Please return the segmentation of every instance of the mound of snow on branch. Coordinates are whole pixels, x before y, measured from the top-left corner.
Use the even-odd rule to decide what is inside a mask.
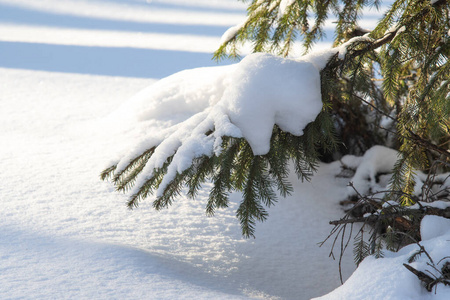
[[[245,58],[232,75],[233,79],[232,85],[225,91],[219,106],[229,117],[232,123],[238,127],[251,146],[255,155],[263,155],[269,151],[272,131],[275,124],[283,130],[298,136],[302,135],[306,125],[314,120],[322,108],[319,71],[311,62],[304,60],[285,59],[267,54],[255,54]]]
[[[400,157],[400,153],[393,149],[380,145],[376,145],[366,151],[364,155],[360,157],[349,155],[342,157],[340,161],[343,169],[355,170],[350,180],[352,185],[347,188],[347,196],[353,196],[357,194],[366,195],[373,193],[378,194],[380,198],[390,190],[390,185],[394,171],[395,164]],[[436,184],[432,184],[426,193],[432,193],[434,198],[440,198],[450,187],[449,173],[435,175],[434,180]],[[416,170],[414,176],[415,184],[413,194],[419,196],[423,199],[424,195],[424,190],[428,189],[425,185],[428,177],[426,173]]]
[[[205,68],[180,72],[165,79],[137,95],[128,106],[117,113],[135,117],[137,128],[149,120],[154,123],[155,118],[163,120],[171,114],[199,112],[187,119],[160,132],[151,134],[151,138],[141,142],[118,162],[115,173],[119,174],[136,156],[155,146],[157,148],[138,178],[133,191],[137,192],[152,174],[154,169],[161,168],[168,158],[173,156],[166,175],[157,192],[159,197],[166,186],[175,176],[188,168],[195,158],[221,153],[222,137],[244,137],[249,143],[255,155],[265,155],[269,150],[272,131],[275,124],[285,131],[298,136],[302,135],[306,125],[315,120],[322,108],[320,77],[320,69],[317,65],[317,61],[327,61],[328,53],[312,56],[306,56],[296,60],[258,53],[247,56],[239,63],[233,66]],[[180,121],[185,116],[179,116]]]
[[[364,195],[370,192],[376,192],[386,190],[386,183],[390,178],[393,171],[393,168],[398,158],[399,153],[395,150],[384,146],[377,145],[367,150],[363,157],[357,157],[350,155],[345,156],[340,160],[344,165],[350,168],[357,169],[352,179],[353,185],[355,190]],[[387,180],[381,180],[376,178],[382,174],[386,174]],[[349,195],[354,195],[355,191],[349,186]]]
[[[220,100],[224,91],[230,84],[230,74],[236,69],[236,64],[232,65],[212,67],[206,67],[184,70],[162,79],[142,90],[115,111],[111,116],[114,122],[118,119],[122,121],[126,121],[125,126],[134,127],[137,121],[143,123],[155,120],[166,122],[171,125],[184,121],[195,114],[204,110],[208,107],[213,106]]]

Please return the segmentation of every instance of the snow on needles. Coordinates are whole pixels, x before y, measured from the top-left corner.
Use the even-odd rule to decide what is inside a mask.
[[[297,1],[294,0],[282,0],[279,7],[278,18],[279,19],[281,19],[286,13],[289,7]]]
[[[255,155],[264,155],[269,151],[273,125],[278,125],[281,129],[294,135],[301,136],[307,124],[315,120],[322,108],[320,84],[320,69],[316,67],[317,59],[327,60],[331,53],[321,53],[319,58],[315,56],[305,56],[298,60],[278,57],[268,54],[257,53],[247,56],[238,64],[227,67],[214,67],[206,69],[210,77],[208,81],[188,79],[193,86],[188,87],[192,91],[197,91],[194,98],[201,103],[198,108],[206,106],[205,110],[196,114],[183,122],[156,135],[161,138],[153,138],[147,142],[142,143],[131,152],[123,157],[118,164],[115,173],[117,174],[135,157],[151,147],[157,147],[138,178],[132,193],[136,193],[148,179],[152,177],[154,168],[161,168],[167,159],[173,156],[166,175],[155,196],[161,196],[166,186],[177,175],[188,168],[196,157],[217,155],[221,152],[222,137],[244,137],[249,143]],[[159,104],[170,103],[173,107],[178,103],[185,106],[192,95],[183,90],[179,92],[189,98],[185,99],[164,88],[184,81],[184,76],[191,76],[199,73],[193,69],[183,74],[179,73],[166,78],[162,82],[139,94],[139,106],[144,105],[146,99],[155,100],[155,95],[160,98]],[[142,111],[136,115],[141,123],[146,113]],[[214,99],[207,107],[205,99]]]
[[[245,25],[248,19],[248,18],[239,24],[231,27],[227,30],[225,32],[222,36],[219,44],[222,45],[228,42],[237,35],[238,31],[242,29]]]

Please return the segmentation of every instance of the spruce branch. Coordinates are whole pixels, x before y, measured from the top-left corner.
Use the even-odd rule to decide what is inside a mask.
[[[339,220],[334,220],[329,222],[329,224],[334,226],[343,224],[362,223],[374,224],[378,221],[388,220],[392,220],[399,217],[403,217],[413,215],[418,216],[431,215],[438,216],[450,219],[450,208],[448,207],[444,209],[433,207],[429,207],[427,206],[422,208],[416,209],[405,208],[394,212],[389,213],[385,212],[382,214],[372,214],[368,216],[364,217],[352,218],[343,218]]]
[[[275,188],[283,197],[290,194],[293,186],[287,181],[289,161],[293,161],[294,170],[300,179],[308,181],[316,169],[318,160],[324,152],[332,153],[339,149],[336,136],[341,135],[348,149],[365,151],[369,146],[386,142],[387,138],[379,138],[380,116],[385,116],[396,123],[398,131],[388,130],[398,139],[396,146],[403,154],[396,166],[393,187],[401,191],[405,203],[413,202],[409,193],[414,186],[414,171],[427,167],[430,153],[444,160],[449,160],[448,140],[450,132],[448,94],[450,66],[448,59],[450,46],[447,39],[441,37],[448,32],[437,25],[442,16],[441,9],[448,1],[396,1],[374,30],[347,40],[349,32],[357,32],[357,21],[362,8],[370,4],[377,5],[377,1],[296,1],[283,12],[280,7],[281,1],[253,0],[249,7],[247,20],[234,31],[215,53],[215,58],[225,57],[228,50],[231,56],[237,56],[237,44],[246,40],[253,41],[254,51],[275,51],[284,56],[288,55],[296,36],[303,37],[306,50],[323,34],[323,26],[331,11],[338,16],[336,45],[320,74],[323,111],[305,129],[301,137],[284,132],[277,126],[273,127],[269,153],[253,156],[250,145],[240,134],[222,131],[217,123],[236,128],[224,114],[204,112],[197,115],[196,123],[183,131],[181,126],[167,133],[165,137],[150,144],[143,151],[105,169],[100,175],[102,180],[110,179],[119,191],[132,191],[128,206],[134,208],[140,200],[155,194],[154,207],[160,209],[167,207],[185,188],[188,198],[194,198],[203,184],[209,181],[213,183],[206,206],[206,215],[213,215],[216,209],[228,207],[229,194],[236,191],[244,194],[236,214],[241,223],[244,237],[254,236],[255,221],[264,221],[268,214],[266,208],[276,202]],[[201,152],[185,151],[186,139],[194,143],[193,133],[206,146]],[[336,226],[351,223],[350,218],[332,222]],[[373,80],[377,71],[381,72],[381,86]],[[369,223],[380,221],[361,217],[360,222]],[[307,12],[315,13],[313,23],[308,19]],[[188,152],[187,162],[177,159]],[[376,112],[374,121],[369,119],[374,116],[370,108]],[[371,244],[370,251],[374,251],[376,244]],[[395,107],[397,115],[389,114]],[[391,214],[391,218],[402,217]]]

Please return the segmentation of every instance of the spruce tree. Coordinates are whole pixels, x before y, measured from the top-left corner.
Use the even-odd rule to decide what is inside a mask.
[[[229,30],[224,36],[223,43],[213,56],[217,59],[227,57],[238,58],[241,44],[249,42],[253,45],[253,52],[268,52],[283,57],[289,56],[296,39],[302,42],[306,53],[325,35],[324,26],[327,21],[335,20],[334,52],[320,71],[321,90],[323,109],[314,121],[307,125],[300,137],[274,126],[268,153],[261,155],[254,155],[248,141],[243,137],[228,135],[209,129],[202,133],[202,137],[219,136],[221,142],[213,152],[193,158],[189,167],[175,173],[171,164],[182,146],[164,158],[164,162],[149,170],[149,160],[165,140],[159,140],[128,159],[125,165],[114,164],[102,172],[101,179],[111,179],[118,191],[129,191],[135,184],[140,173],[147,172],[146,178],[133,192],[128,203],[129,208],[137,207],[139,201],[156,193],[153,205],[156,210],[168,207],[184,188],[189,197],[195,197],[204,182],[211,181],[213,185],[206,206],[206,215],[213,215],[216,209],[228,207],[230,193],[234,191],[242,192],[242,200],[236,213],[245,237],[254,236],[255,221],[265,221],[268,215],[266,208],[277,202],[276,191],[284,197],[293,190],[287,179],[289,162],[293,162],[296,173],[301,180],[308,180],[313,174],[320,160],[329,160],[348,153],[361,154],[374,144],[383,144],[399,150],[401,155],[396,165],[391,187],[392,191],[403,192],[399,200],[404,206],[413,203],[414,175],[417,170],[433,171],[448,168],[450,161],[450,3],[445,0],[395,0],[372,31],[362,29],[358,24],[363,10],[368,8],[377,9],[383,3],[378,0],[248,0],[248,16],[245,22]],[[165,180],[168,172],[173,174]]]

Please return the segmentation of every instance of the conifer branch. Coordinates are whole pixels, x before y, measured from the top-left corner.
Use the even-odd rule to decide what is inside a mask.
[[[363,223],[374,224],[378,221],[392,219],[399,217],[403,217],[413,215],[422,216],[427,215],[431,215],[438,216],[450,219],[450,206],[444,209],[440,208],[426,206],[426,207],[415,209],[406,208],[398,210],[394,212],[384,212],[381,214],[372,214],[368,216],[364,217],[352,218],[342,218],[344,219],[330,221],[329,224],[334,226],[342,224]]]
[[[386,143],[390,134],[399,140],[395,146],[403,155],[396,165],[392,188],[402,190],[403,203],[410,203],[415,171],[427,167],[430,154],[449,161],[448,139],[450,132],[448,96],[450,66],[448,59],[450,48],[443,29],[436,26],[443,17],[439,9],[449,2],[442,0],[433,2],[397,0],[372,32],[347,40],[352,31],[357,32],[357,20],[362,8],[378,1],[296,1],[283,12],[280,7],[281,1],[255,0],[250,4],[247,20],[233,32],[215,53],[215,58],[225,57],[227,50],[232,57],[237,55],[236,43],[248,40],[253,41],[254,51],[275,51],[282,55],[288,55],[291,46],[297,35],[302,37],[307,50],[323,33],[323,25],[332,11],[338,17],[335,48],[328,53],[334,53],[320,72],[320,79],[323,110],[304,130],[301,137],[284,132],[277,126],[273,127],[269,153],[255,156],[246,140],[238,133],[225,133],[215,126],[224,120],[213,119],[218,116],[207,112],[196,115],[196,123],[186,130],[179,130],[183,125],[167,133],[164,139],[158,139],[140,153],[135,153],[104,170],[100,176],[102,180],[110,179],[119,191],[133,190],[128,205],[135,208],[140,200],[156,192],[155,209],[166,208],[185,188],[188,198],[194,198],[204,182],[211,181],[213,185],[206,206],[206,215],[213,215],[216,209],[228,207],[229,194],[235,191],[243,193],[243,199],[236,213],[246,237],[254,236],[255,222],[265,220],[267,213],[265,209],[276,202],[275,188],[283,197],[290,194],[293,186],[288,182],[289,164],[293,160],[294,170],[300,179],[308,180],[316,169],[318,160],[340,150],[337,137],[341,138],[347,150],[339,154],[363,152],[373,145]],[[384,218],[403,217],[399,211],[353,219],[346,218],[329,223],[337,226],[357,222],[372,223]],[[186,140],[196,145],[206,145],[207,150],[189,152],[186,159],[174,164]],[[388,127],[389,133],[381,132],[388,137],[380,137],[381,115],[395,122],[396,130]],[[309,25],[308,14],[314,10],[314,24]],[[447,214],[430,208],[425,214]],[[377,245],[371,243],[369,251],[373,252]],[[421,213],[422,208],[417,211],[409,209],[408,213]],[[229,127],[236,126],[225,116]],[[382,81],[382,87],[373,79]],[[203,142],[195,144],[198,137]]]
[[[408,138],[427,149],[435,151],[444,156],[448,159],[450,160],[450,152],[447,150],[439,146],[434,144],[427,140],[422,138],[411,130],[408,130],[409,134]]]

